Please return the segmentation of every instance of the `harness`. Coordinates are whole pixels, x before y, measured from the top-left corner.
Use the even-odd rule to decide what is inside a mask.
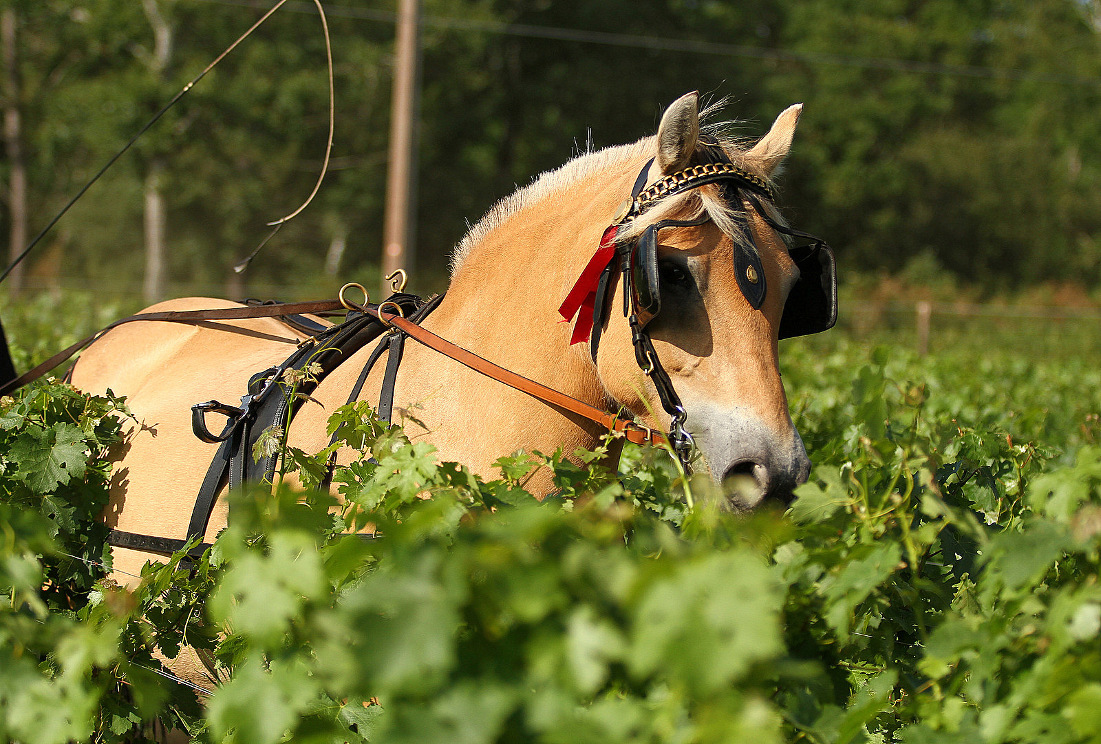
[[[192,406],[192,430],[199,440],[220,445],[211,462],[198,492],[185,538],[179,539],[147,535],[112,529],[108,541],[111,545],[170,555],[193,543],[187,557],[195,558],[210,546],[202,542],[219,492],[225,487],[236,488],[248,481],[270,480],[274,474],[278,457],[276,452],[262,454],[254,459],[255,446],[264,434],[282,431],[289,424],[300,404],[333,369],[362,348],[383,336],[370,357],[349,397],[349,402],[356,399],[368,374],[384,352],[390,353],[378,410],[379,417],[389,422],[397,370],[402,355],[404,334],[392,332],[378,316],[362,307],[349,311],[342,323],[329,327],[319,325],[298,314],[276,315],[287,325],[311,334],[283,363],[252,375],[238,407],[212,400]],[[389,297],[384,304],[419,321],[428,315],[442,300],[442,294],[426,301],[414,295],[397,292]],[[211,412],[227,417],[219,434],[212,433],[205,420]],[[264,303],[275,312],[282,310],[277,303]],[[287,379],[297,380],[288,386]]]
[[[378,341],[351,390],[347,402],[356,401],[372,369],[385,352],[388,356],[377,412],[380,420],[391,421],[396,380],[406,338],[410,338],[479,372],[559,409],[585,418],[638,444],[662,445],[664,436],[625,418],[607,412],[499,366],[435,334],[419,325],[442,301],[443,294],[425,300],[399,291],[378,305],[353,303],[345,297],[345,291],[360,284],[342,287],[339,302],[302,303],[293,305],[268,304],[246,308],[216,311],[175,312],[172,318],[156,313],[133,316],[111,325],[137,320],[172,320],[183,322],[216,313],[221,320],[231,317],[278,317],[296,328],[310,329],[311,321],[290,314],[290,310],[305,307],[314,313],[343,307],[349,311],[341,325],[328,327],[307,339],[283,363],[253,375],[239,407],[212,400],[192,406],[192,428],[198,439],[219,445],[199,489],[185,538],[167,538],[112,529],[107,540],[112,545],[168,555],[190,546],[185,557],[190,562],[211,546],[200,541],[205,535],[217,496],[227,486],[232,489],[249,480],[271,479],[277,463],[276,454],[264,455],[253,461],[254,446],[265,431],[285,429],[292,419],[302,395],[307,395],[338,365],[371,342]],[[309,364],[311,369],[288,396],[284,381],[289,370],[304,370]],[[228,417],[220,433],[213,434],[205,421],[210,412]],[[335,454],[330,457],[328,479],[335,464]],[[100,333],[73,346],[83,347]]]

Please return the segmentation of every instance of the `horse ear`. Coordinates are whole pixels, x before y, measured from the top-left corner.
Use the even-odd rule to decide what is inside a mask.
[[[682,170],[687,167],[696,148],[699,136],[698,91],[685,95],[673,102],[662,116],[658,131],[658,163],[663,173],[668,174]]]
[[[789,107],[779,114],[769,132],[756,143],[751,149],[747,151],[745,157],[760,163],[766,174],[770,176],[774,175],[788,154],[792,143],[795,131],[802,109],[802,104],[796,104]]]

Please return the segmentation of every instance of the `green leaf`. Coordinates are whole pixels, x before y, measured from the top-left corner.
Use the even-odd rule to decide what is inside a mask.
[[[213,618],[230,624],[234,631],[251,637],[264,647],[278,647],[306,601],[316,599],[325,593],[328,587],[315,539],[300,532],[280,531],[269,538],[270,548],[266,556],[255,550],[240,556],[210,598],[208,605]]]
[[[796,489],[796,498],[791,507],[791,518],[798,523],[802,524],[826,522],[839,509],[849,502],[850,498],[847,492],[841,484],[836,470],[829,470],[822,476],[825,481],[824,486],[810,480]]]
[[[579,690],[586,694],[592,694],[604,683],[609,674],[609,664],[619,660],[626,647],[625,640],[613,623],[598,616],[592,607],[585,605],[578,608],[570,615],[566,629],[567,639],[567,658],[571,672]]]
[[[295,663],[272,662],[266,666],[258,655],[253,655],[239,667],[230,680],[218,688],[207,704],[207,717],[213,733],[221,741],[245,744],[275,744],[283,740],[287,733],[293,729],[299,713],[312,703],[317,693],[317,685],[305,668]]]
[[[1066,527],[1053,522],[1034,519],[1026,523],[1022,532],[1008,531],[999,533],[992,538],[986,552],[986,574],[980,584],[980,592],[988,595],[999,589],[1014,591],[1034,586],[1038,583],[1058,557],[1073,544]]]
[[[826,619],[837,632],[845,636],[850,630],[854,609],[898,569],[902,549],[898,543],[885,542],[869,547],[865,547],[853,552],[860,557],[848,561],[824,587],[824,593],[827,599]]]
[[[20,466],[18,476],[37,492],[50,493],[59,486],[69,483],[70,479],[83,477],[86,464],[86,453],[85,434],[79,427],[65,423],[59,423],[47,429],[27,427],[9,449],[9,457]]]
[[[779,626],[780,596],[775,578],[757,557],[742,551],[734,550],[726,553],[717,553],[674,566],[670,574],[643,588],[633,623],[629,664],[636,677],[660,673],[676,679],[701,692],[710,692],[736,682],[756,663],[775,658],[783,649]]]

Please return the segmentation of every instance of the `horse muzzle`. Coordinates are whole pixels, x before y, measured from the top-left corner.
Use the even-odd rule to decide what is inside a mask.
[[[792,501],[794,488],[807,480],[812,467],[802,440],[789,419],[779,431],[768,425],[752,411],[742,408],[727,409],[712,405],[698,404],[689,406],[689,415],[686,427],[692,434],[713,480],[724,489],[730,508],[741,511],[748,510],[769,503],[785,506]]]

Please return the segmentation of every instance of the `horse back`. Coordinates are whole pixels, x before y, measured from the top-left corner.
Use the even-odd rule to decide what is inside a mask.
[[[246,391],[249,378],[257,372],[280,363],[294,351],[302,336],[274,318],[252,319],[190,323],[151,321],[129,322],[111,330],[84,351],[73,370],[72,384],[89,394],[110,391],[125,398],[133,417],[125,426],[124,440],[110,455],[115,462],[106,517],[107,525],[127,532],[184,539],[197,493],[218,445],[203,442],[194,435],[191,424],[192,405],[212,399],[235,406]],[[211,298],[183,298],[154,305],[144,312],[214,309],[236,307],[240,304]],[[136,574],[144,562],[156,556],[138,551],[115,549],[115,569]],[[217,503],[205,539],[210,542],[225,525],[226,504]],[[215,420],[210,428],[217,431]]]

